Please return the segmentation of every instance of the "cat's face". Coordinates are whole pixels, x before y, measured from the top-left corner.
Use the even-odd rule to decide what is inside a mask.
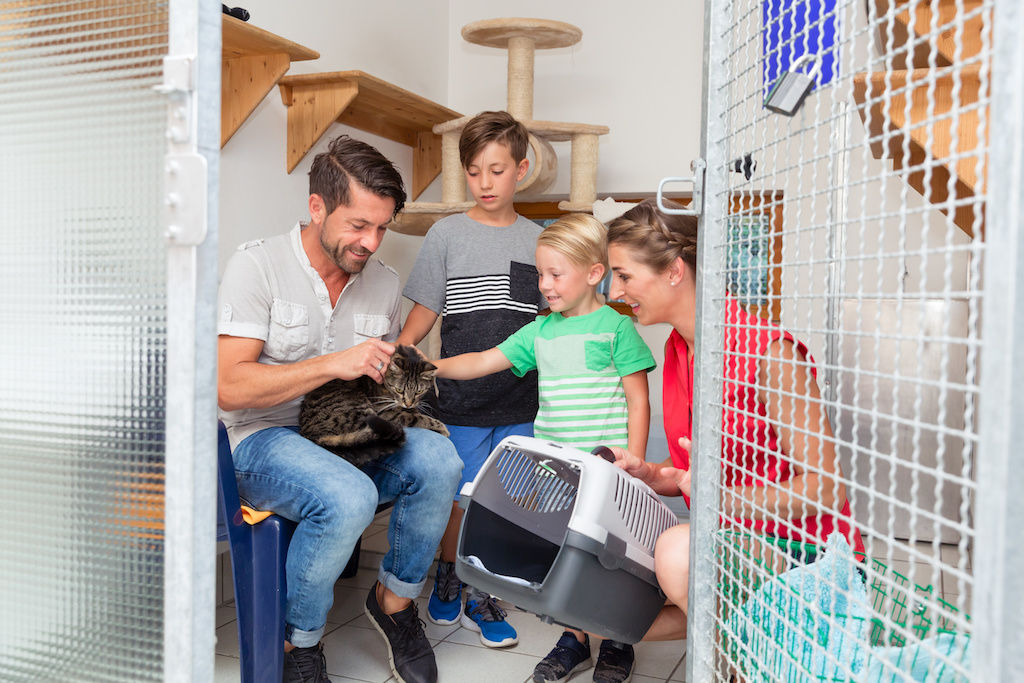
[[[385,373],[383,385],[403,408],[412,408],[418,405],[427,392],[435,388],[436,366],[422,358],[413,347],[405,346],[398,346]]]

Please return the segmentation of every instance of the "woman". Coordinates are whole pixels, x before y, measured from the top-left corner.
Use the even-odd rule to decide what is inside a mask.
[[[822,409],[812,359],[804,345],[770,323],[746,312],[732,296],[726,302],[723,397],[723,464],[721,506],[722,526],[820,545],[835,528],[844,534],[858,552],[864,546],[852,522],[828,420]],[[666,344],[663,384],[664,422],[671,458],[660,464],[644,462],[622,449],[616,450],[617,464],[661,494],[690,496],[689,462],[692,415],[696,291],[697,218],[664,214],[648,199],[609,224],[609,260],[613,276],[611,297],[628,303],[640,324],[668,323],[674,327]],[[659,538],[655,550],[656,573],[669,602],[647,634],[647,640],[685,638],[689,556],[689,524],[670,528]]]

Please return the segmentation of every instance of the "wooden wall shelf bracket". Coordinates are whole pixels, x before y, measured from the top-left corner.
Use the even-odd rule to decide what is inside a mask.
[[[221,148],[227,142],[288,69],[292,61],[317,59],[320,53],[227,15],[222,16]]]
[[[361,71],[341,71],[283,77],[278,83],[283,103],[288,107],[286,164],[289,174],[332,124],[336,121],[412,147],[414,151],[411,198],[415,200],[440,173],[442,153],[441,136],[431,131],[436,124],[461,117],[459,113]]]

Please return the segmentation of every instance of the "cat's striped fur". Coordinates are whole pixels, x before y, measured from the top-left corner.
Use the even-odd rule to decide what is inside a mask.
[[[365,376],[349,381],[335,379],[310,392],[301,403],[299,418],[300,434],[358,466],[364,465],[394,453],[405,441],[404,427],[421,427],[448,436],[449,432],[443,423],[420,410],[428,391],[436,391],[435,377],[436,367],[421,357],[412,346],[398,346],[384,374],[384,382],[380,384]]]

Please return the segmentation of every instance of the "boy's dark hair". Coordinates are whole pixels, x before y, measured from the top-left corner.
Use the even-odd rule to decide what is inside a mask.
[[[349,186],[351,179],[378,196],[393,199],[395,203],[395,214],[402,210],[407,197],[401,176],[393,164],[373,146],[345,135],[341,135],[330,143],[327,151],[316,155],[309,173],[309,193],[318,195],[323,199],[328,216],[340,205],[348,206],[350,198]]]
[[[525,126],[505,111],[485,111],[475,116],[466,124],[461,134],[459,144],[460,160],[463,168],[467,168],[474,158],[491,142],[497,142],[506,146],[516,165],[526,158],[529,134]]]

